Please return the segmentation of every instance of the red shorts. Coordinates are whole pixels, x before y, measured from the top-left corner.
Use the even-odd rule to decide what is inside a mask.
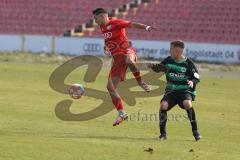
[[[136,63],[137,59],[137,56],[135,51],[133,49],[131,53],[123,54],[125,53],[113,55],[112,64],[111,71],[110,69],[109,77],[119,77],[121,81],[125,81],[124,80],[126,76],[126,72],[128,68],[128,63],[126,61],[126,56],[132,56],[129,58],[132,58]]]

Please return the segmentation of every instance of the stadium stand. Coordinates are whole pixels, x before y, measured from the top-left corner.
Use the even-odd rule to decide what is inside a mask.
[[[156,26],[159,30],[148,34],[140,30],[132,29],[128,29],[129,38],[134,39],[161,40],[165,40],[182,39],[186,41],[197,42],[222,43],[236,44],[240,44],[240,5],[240,1],[236,0],[170,0],[158,0],[149,2],[148,4],[142,4],[137,8],[137,12],[130,10],[126,16],[123,17],[129,20],[140,22],[147,24]],[[93,34],[96,38],[99,34],[98,31]]]
[[[140,22],[155,26],[159,29],[152,33],[146,34],[140,30],[130,29],[128,31],[129,38],[134,39],[163,40],[182,39],[186,41],[199,42],[240,44],[240,0],[153,0],[137,0],[133,1],[129,0],[118,0],[114,1],[104,0],[99,1],[91,0],[71,0],[71,2],[67,0],[34,0],[34,4],[32,0],[0,0],[0,34],[29,34],[52,35],[61,35],[68,30],[74,28],[76,29],[66,32],[78,32],[80,36],[90,37],[100,37],[101,35],[100,31],[95,28],[94,22],[92,19],[91,10],[97,7],[103,7],[111,11],[111,16],[112,15],[129,20]]]
[[[27,34],[50,35],[61,35],[67,30],[84,23],[92,17],[91,11],[95,8],[101,6],[105,7],[107,9],[117,8],[122,5],[126,3],[130,2],[130,0],[119,0],[115,1],[103,0],[100,1],[92,0],[39,0],[0,0],[0,34]]]

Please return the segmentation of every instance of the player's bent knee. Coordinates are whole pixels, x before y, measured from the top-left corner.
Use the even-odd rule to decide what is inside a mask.
[[[162,101],[160,104],[160,109],[165,110],[167,110],[169,105],[168,106],[168,102],[166,101]]]
[[[126,63],[130,64],[128,63],[132,64],[136,62],[135,61],[134,57],[130,54],[128,55],[126,55],[126,60],[125,58]]]
[[[106,87],[108,91],[113,91],[114,90],[112,85],[108,84],[107,85]]]
[[[183,103],[184,108],[187,109],[191,108],[192,106],[192,101],[190,100],[184,100]]]

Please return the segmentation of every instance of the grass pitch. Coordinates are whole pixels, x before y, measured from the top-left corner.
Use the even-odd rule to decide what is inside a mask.
[[[103,116],[90,121],[80,122],[71,122],[63,121],[57,118],[54,112],[55,104],[64,99],[69,98],[69,96],[55,92],[49,87],[48,80],[51,73],[59,65],[55,64],[25,63],[12,62],[0,62],[0,160],[54,160],[87,160],[92,159],[96,160],[123,159],[152,159],[157,160],[161,159],[168,160],[211,160],[237,160],[240,156],[239,144],[240,128],[240,120],[239,116],[240,108],[240,89],[239,77],[202,75],[201,83],[198,86],[198,95],[194,105],[197,115],[199,130],[203,137],[199,142],[195,142],[192,135],[189,122],[185,119],[186,115],[185,111],[177,107],[169,112],[170,117],[167,124],[168,140],[163,142],[156,140],[159,132],[158,125],[158,121],[149,118],[150,115],[158,114],[160,96],[149,98],[138,98],[136,106],[126,106],[126,109],[131,116],[131,120],[116,127],[112,127],[112,123],[116,115],[116,111],[114,110]],[[66,81],[68,83],[80,82],[85,86],[106,91],[107,70],[105,68],[94,83],[87,83],[82,81],[82,77],[84,73],[84,68],[79,68],[71,74]],[[95,108],[102,101],[92,98],[85,97],[73,103],[71,111],[75,113],[81,113]],[[147,152],[150,148],[154,151]]]

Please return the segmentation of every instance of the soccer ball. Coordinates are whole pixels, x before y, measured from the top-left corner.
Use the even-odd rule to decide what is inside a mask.
[[[75,83],[77,84],[72,84],[69,89],[69,94],[73,99],[77,99],[81,98],[81,97],[84,93],[85,92],[84,87],[80,84]]]

